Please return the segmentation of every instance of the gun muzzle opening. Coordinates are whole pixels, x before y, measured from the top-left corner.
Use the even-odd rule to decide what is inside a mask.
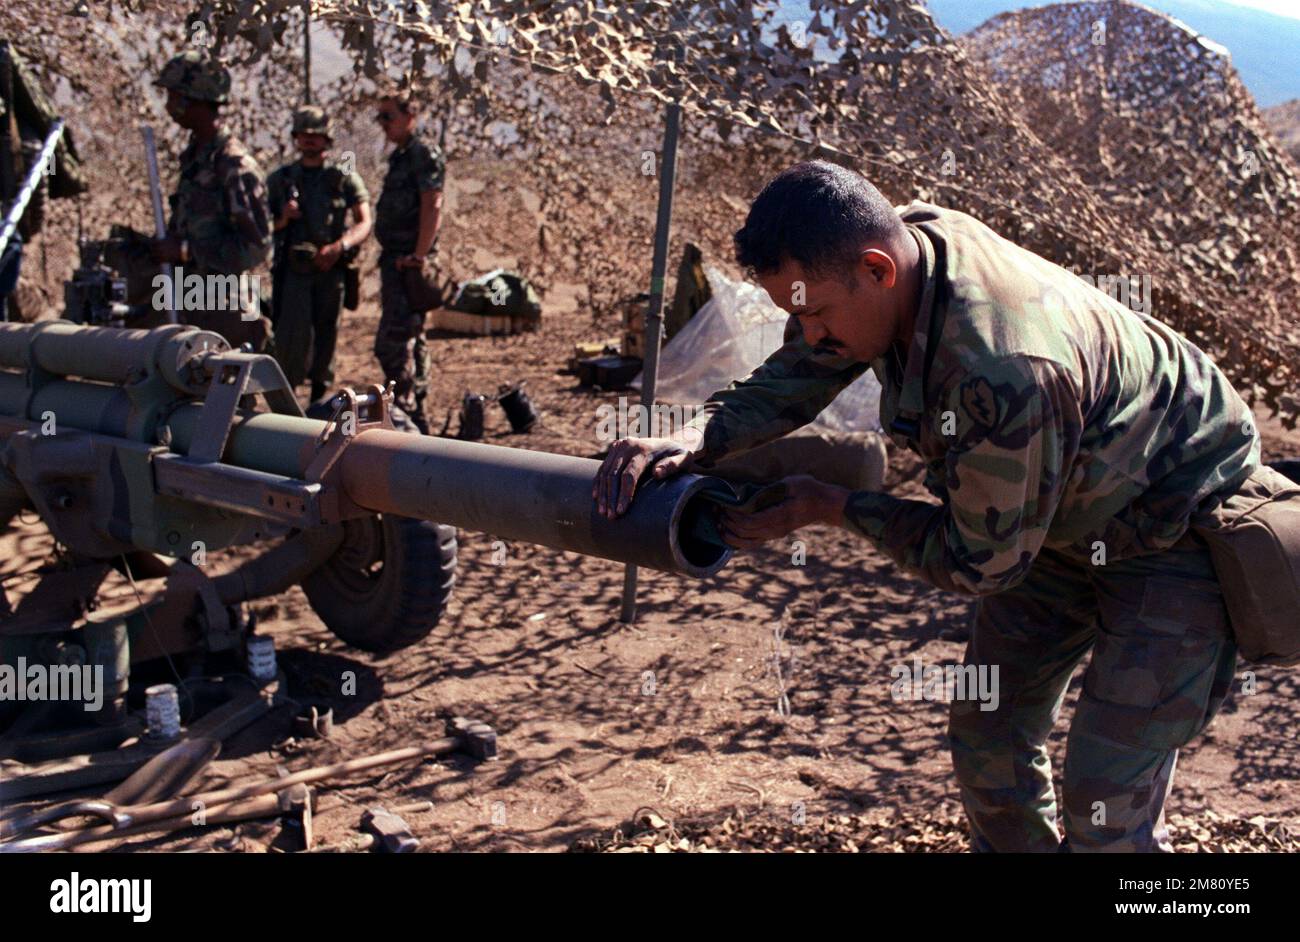
[[[722,508],[710,495],[723,488],[730,492],[730,488],[721,480],[694,476],[681,496],[669,525],[669,538],[678,570],[684,574],[699,578],[711,576],[723,568],[732,556],[733,550],[722,541],[717,521]]]
[[[716,503],[707,496],[730,488],[720,480],[686,473],[663,481],[646,480],[625,516],[610,521],[597,512],[590,491],[600,463],[594,460],[456,440],[421,437],[385,430],[362,431],[344,452],[341,461],[343,486],[352,502],[375,511],[433,520],[511,541],[521,541],[695,577],[708,577],[723,567],[732,553],[716,533]]]

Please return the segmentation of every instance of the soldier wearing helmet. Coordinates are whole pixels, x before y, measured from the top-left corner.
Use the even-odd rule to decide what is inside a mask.
[[[332,142],[327,114],[320,107],[307,106],[294,113],[292,136],[301,157],[279,168],[268,177],[267,186],[275,236],[274,290],[274,321],[277,357],[291,385],[295,387],[310,375],[312,401],[321,400],[333,378],[332,366],[341,307],[357,307],[358,272],[353,263],[372,227],[368,189],[355,171],[325,159]]]
[[[219,61],[203,52],[189,50],[170,59],[154,84],[167,90],[167,113],[178,125],[192,133],[189,145],[181,154],[178,188],[171,198],[171,216],[166,237],[153,242],[154,261],[176,265],[183,276],[184,301],[179,312],[185,322],[221,333],[235,346],[249,341],[257,351],[266,347],[271,326],[245,290],[188,293],[191,276],[245,276],[265,260],[271,244],[270,223],[263,172],[244,145],[222,126],[218,109],[230,101],[231,74]]]

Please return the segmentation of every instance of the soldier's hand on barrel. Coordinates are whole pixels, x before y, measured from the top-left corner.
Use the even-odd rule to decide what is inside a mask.
[[[394,264],[397,269],[406,269],[410,268],[423,269],[426,260],[424,256],[413,254],[410,254],[400,257],[395,260]]]
[[[319,248],[314,259],[315,267],[319,270],[324,271],[333,267],[341,255],[342,247],[337,240]]]
[[[723,537],[729,545],[741,549],[752,549],[813,523],[842,525],[844,508],[850,492],[845,488],[823,483],[808,475],[795,475],[782,479],[786,489],[785,499],[771,507],[750,513],[728,508],[722,516]]]
[[[296,199],[290,199],[285,203],[281,217],[281,221],[282,225],[290,221],[301,218],[301,209]]]
[[[181,239],[169,236],[165,238],[152,240],[150,244],[150,252],[154,261],[162,264],[171,263],[177,263],[182,261]]]
[[[686,467],[693,456],[692,441],[675,438],[625,438],[613,443],[597,474],[593,486],[593,496],[599,513],[610,519],[621,516],[630,506],[641,477],[649,468],[654,478],[662,479],[677,473]],[[699,433],[696,431],[693,446],[699,447]]]

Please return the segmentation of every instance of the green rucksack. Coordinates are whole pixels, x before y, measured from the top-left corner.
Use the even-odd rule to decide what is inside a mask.
[[[532,320],[539,320],[541,316],[541,305],[536,291],[527,279],[516,272],[498,269],[478,278],[462,283],[447,307],[452,310],[487,316],[501,316],[522,317]]]

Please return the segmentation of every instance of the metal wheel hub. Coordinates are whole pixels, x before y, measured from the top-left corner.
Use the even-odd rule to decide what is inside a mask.
[[[363,580],[377,577],[382,570],[384,558],[384,537],[381,517],[368,517],[344,522],[345,535],[343,543],[328,565],[341,575],[345,573]]]

